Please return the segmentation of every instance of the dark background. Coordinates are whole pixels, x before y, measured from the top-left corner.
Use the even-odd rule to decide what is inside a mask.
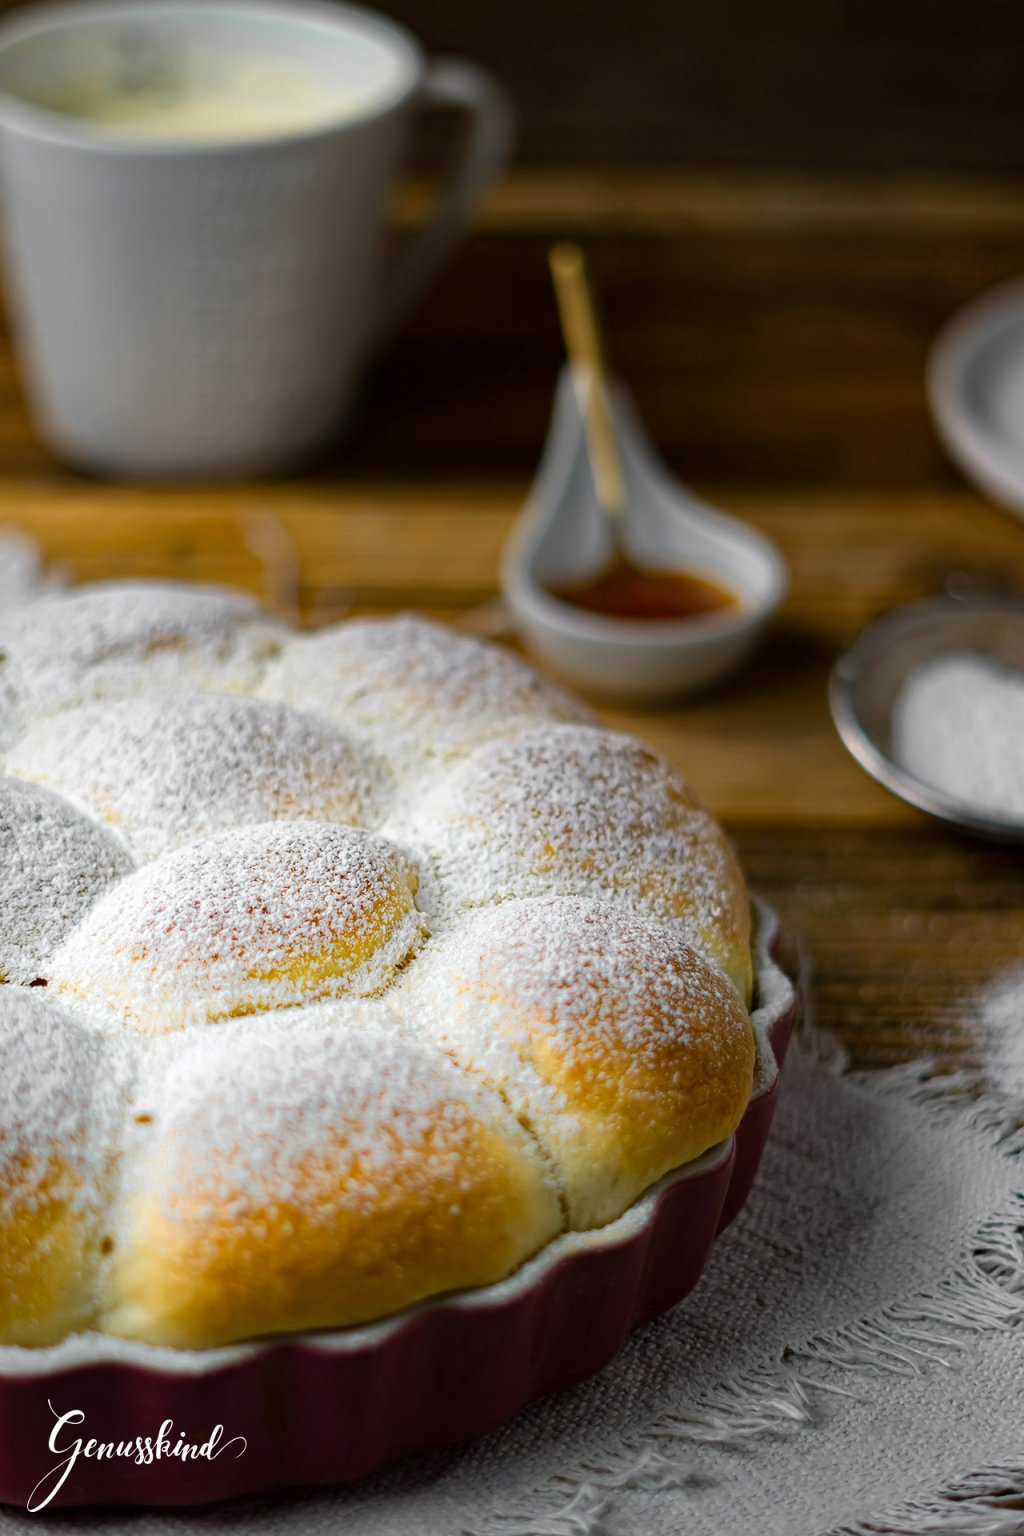
[[[1019,0],[665,0],[482,0],[386,0],[382,8],[417,34],[431,51],[463,51],[501,75],[522,110],[521,162],[533,166],[638,166],[841,168],[1024,171],[1024,7]]]

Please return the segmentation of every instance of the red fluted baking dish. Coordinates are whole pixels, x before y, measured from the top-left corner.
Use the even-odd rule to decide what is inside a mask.
[[[375,1325],[330,1333],[297,1335],[200,1352],[160,1349],[89,1333],[43,1350],[0,1348],[0,1501],[48,1508],[95,1503],[197,1504],[262,1490],[349,1481],[407,1453],[474,1437],[496,1428],[529,1401],[594,1373],[611,1361],[629,1330],[676,1303],[693,1288],[716,1234],[736,1215],[749,1193],[767,1136],[778,1090],[778,1076],[756,1092],[734,1137],[647,1192],[621,1219],[596,1232],[562,1236],[505,1282],[433,1300]],[[756,1013],[780,1069],[796,1015],[796,992],[775,961],[777,922],[758,907]],[[166,1422],[163,1446],[208,1446],[213,1454],[189,1458],[145,1452]],[[77,1441],[134,1447],[132,1455],[69,1457]]]

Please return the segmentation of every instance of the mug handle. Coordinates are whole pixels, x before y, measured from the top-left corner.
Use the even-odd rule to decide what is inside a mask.
[[[373,356],[392,340],[448,261],[479,202],[507,164],[514,137],[515,123],[512,108],[504,91],[490,74],[469,62],[456,59],[440,59],[429,64],[417,98],[420,106],[463,111],[470,119],[465,141],[461,148],[448,187],[425,227],[418,233],[391,276],[371,338],[370,352]]]

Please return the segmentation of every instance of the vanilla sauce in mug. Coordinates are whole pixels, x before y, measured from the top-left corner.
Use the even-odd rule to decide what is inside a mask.
[[[0,18],[0,156],[3,162],[3,257],[17,313],[15,328],[39,432],[57,457],[103,476],[160,481],[231,480],[289,472],[320,457],[351,426],[368,368],[405,321],[462,238],[471,211],[507,161],[513,115],[497,81],[468,61],[430,60],[403,27],[358,6],[293,0],[51,0]],[[438,198],[396,248],[388,212],[424,112],[459,112],[465,129],[445,145]]]
[[[49,109],[119,137],[144,142],[230,142],[300,133],[359,114],[363,105],[356,93],[344,91],[326,75],[303,63],[262,57],[217,58],[196,69],[154,52],[143,55],[134,67],[126,59],[126,68],[76,83],[75,88],[44,102]]]

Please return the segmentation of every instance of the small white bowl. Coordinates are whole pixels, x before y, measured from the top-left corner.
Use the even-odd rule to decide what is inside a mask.
[[[981,295],[948,321],[931,350],[927,373],[928,398],[939,434],[949,452],[966,476],[999,505],[1024,518],[1024,280],[1018,278]]]
[[[767,538],[742,523],[708,507],[672,479],[655,454],[623,390],[613,391],[613,410],[628,497],[627,552],[640,566],[680,568],[718,583],[735,595],[739,605],[697,617],[657,621],[611,618],[561,602],[549,589],[589,579],[610,561],[612,549],[607,522],[595,497],[576,391],[567,368],[559,381],[549,436],[539,471],[522,516],[511,533],[502,561],[502,583],[506,601],[530,649],[555,672],[584,690],[607,698],[644,703],[671,699],[706,687],[732,672],[752,649],[785,594],[788,579],[782,555]]]

